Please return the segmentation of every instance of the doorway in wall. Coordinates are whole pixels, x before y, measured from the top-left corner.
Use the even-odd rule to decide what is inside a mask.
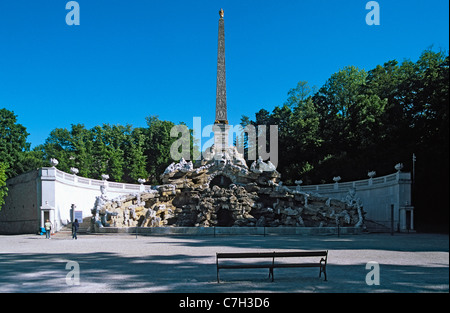
[[[50,212],[48,211],[44,211],[44,223],[48,220],[50,220]]]
[[[234,222],[234,220],[232,212],[230,210],[221,208],[217,212],[217,219],[218,223],[217,226],[225,227],[229,227],[233,226]]]

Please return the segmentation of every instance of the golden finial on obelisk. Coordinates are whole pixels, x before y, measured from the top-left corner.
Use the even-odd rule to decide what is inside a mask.
[[[223,18],[224,16],[224,10],[221,8],[219,12],[220,18]]]

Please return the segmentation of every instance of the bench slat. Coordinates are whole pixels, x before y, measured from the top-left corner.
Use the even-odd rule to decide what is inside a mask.
[[[274,258],[281,257],[310,257],[327,256],[327,251],[297,251],[293,252],[261,252],[247,253],[249,252],[243,253],[217,253],[217,258],[263,258],[276,257]]]
[[[217,258],[266,258],[273,257],[275,253],[271,252],[257,252],[255,253],[217,253]]]
[[[239,265],[235,264],[231,265],[227,265],[219,264],[218,267],[220,269],[236,269],[255,268],[271,268],[274,266],[271,264],[243,264]]]
[[[327,256],[327,251],[300,251],[298,252],[277,252],[275,253],[275,257],[312,257]]]
[[[276,263],[271,267],[276,268],[285,268],[304,267],[319,267],[324,266],[324,264],[318,263],[286,263],[284,264]]]
[[[229,265],[219,264],[218,267],[220,269],[235,269],[256,268],[286,268],[305,267],[320,267],[324,265],[320,263],[285,263],[283,264],[277,263],[274,264],[235,264]]]

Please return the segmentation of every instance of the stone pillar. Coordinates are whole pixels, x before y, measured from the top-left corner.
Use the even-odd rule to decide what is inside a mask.
[[[41,168],[39,173],[41,184],[41,202],[40,206],[41,214],[41,219],[40,224],[42,228],[44,224],[44,212],[48,212],[50,221],[52,222],[54,229],[53,231],[58,230],[59,226],[56,220],[55,212],[56,200],[56,173],[57,169],[54,167],[48,167],[44,168]]]
[[[399,229],[401,232],[406,230],[407,226],[406,225],[406,211],[404,207],[400,207],[399,210]]]
[[[213,128],[215,149],[216,153],[224,153],[229,144],[228,141],[228,136],[229,128],[227,117],[226,83],[225,56],[225,41],[224,18],[223,20],[224,12],[222,8],[219,12],[220,17],[219,21],[218,42],[217,71],[216,100],[216,119]]]
[[[415,232],[414,227],[414,207],[407,204],[406,205],[399,208],[400,212],[400,232],[411,231]],[[409,220],[408,222],[407,216],[409,216]]]
[[[227,111],[226,88],[226,81],[225,58],[225,41],[224,18],[223,20],[224,13],[222,9],[219,12],[220,17],[219,21],[218,44],[217,70],[216,100],[216,119],[215,124],[228,124],[227,117]]]
[[[214,124],[213,129],[214,135],[214,139],[215,151],[220,153],[224,153],[228,147],[229,146],[228,137],[229,130],[230,126],[226,124]]]

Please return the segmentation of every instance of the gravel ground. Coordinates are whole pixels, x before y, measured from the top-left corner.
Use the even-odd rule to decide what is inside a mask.
[[[302,292],[349,293],[390,292],[414,293],[423,292],[449,292],[449,236],[433,234],[372,234],[337,236],[224,236],[214,237],[148,236],[120,235],[79,235],[79,240],[72,240],[68,233],[59,233],[49,240],[37,235],[0,236],[0,293],[32,292],[79,292],[83,293],[112,292],[210,293],[237,292],[263,293],[272,292],[293,293]],[[328,281],[318,278],[318,268],[303,268],[275,269],[275,282],[268,280],[268,269],[226,270],[220,271],[221,283],[216,281],[216,252],[269,251],[275,250],[329,250],[327,271]],[[379,263],[379,284],[367,285],[366,276],[371,281],[375,278],[374,267],[365,267],[371,261]]]

